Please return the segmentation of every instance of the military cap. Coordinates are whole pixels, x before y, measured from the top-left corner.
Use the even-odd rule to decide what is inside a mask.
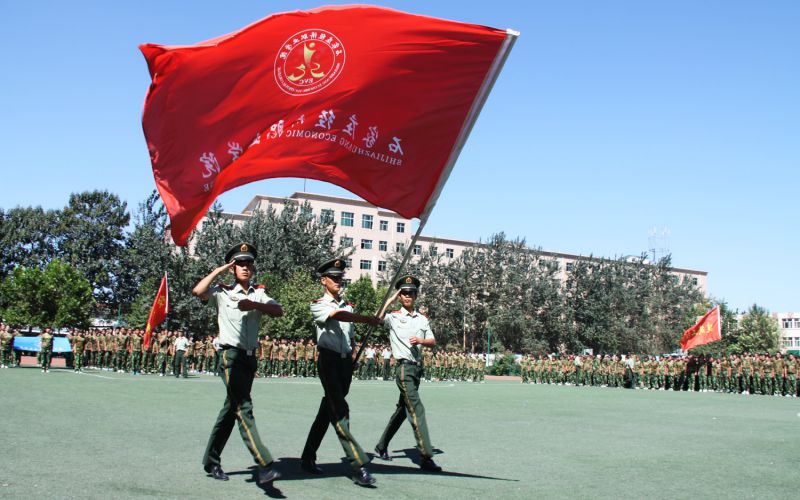
[[[317,269],[318,273],[323,276],[327,275],[332,276],[342,276],[346,267],[346,261],[341,258],[335,258],[321,264]]]
[[[245,260],[255,260],[257,256],[257,249],[253,245],[242,242],[231,247],[226,254],[225,259],[226,262]]]
[[[420,286],[420,281],[415,277],[411,275],[407,275],[400,278],[395,284],[395,288],[401,290],[409,290],[417,292]]]

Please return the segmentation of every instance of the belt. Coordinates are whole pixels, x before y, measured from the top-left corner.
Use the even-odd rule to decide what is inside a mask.
[[[233,346],[227,345],[220,345],[221,349],[226,350],[235,350],[244,353],[248,356],[253,356],[254,354],[254,349],[250,349],[248,350]]]
[[[351,353],[343,353],[326,348],[322,347],[318,347],[318,352],[322,354],[326,354],[330,356],[339,357],[343,359],[351,357]]]
[[[398,362],[400,364],[412,365],[416,365],[421,364],[417,362],[405,359],[399,359]]]

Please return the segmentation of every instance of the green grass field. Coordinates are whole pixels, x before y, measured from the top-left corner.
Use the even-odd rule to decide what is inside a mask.
[[[317,460],[328,474],[314,478],[300,471],[298,458],[322,393],[316,379],[258,379],[252,394],[259,430],[270,451],[278,458],[284,478],[263,491],[252,482],[251,459],[235,429],[223,455],[223,465],[232,480],[220,483],[205,476],[200,463],[209,431],[224,398],[223,384],[214,376],[180,379],[90,371],[80,374],[57,369],[46,375],[33,368],[0,370],[0,498],[258,498],[263,496],[297,498],[798,498],[800,494],[800,400],[772,397],[525,385],[507,381],[491,381],[484,384],[426,383],[421,389],[433,443],[442,452],[435,458],[445,471],[439,474],[422,473],[409,457],[415,456],[413,435],[407,422],[391,443],[392,463],[375,460],[370,468],[377,479],[376,488],[359,488],[346,477],[349,468],[341,462],[342,450],[332,430],[327,433]],[[350,393],[351,428],[364,449],[371,452],[396,403],[397,389],[391,382],[355,382]]]

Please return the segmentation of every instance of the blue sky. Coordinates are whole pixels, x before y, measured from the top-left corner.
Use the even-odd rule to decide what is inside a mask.
[[[755,302],[773,311],[800,311],[800,233],[798,199],[800,192],[800,3],[792,1],[553,1],[497,2],[383,2],[378,4],[409,12],[521,31],[520,36],[425,229],[426,234],[473,241],[501,231],[547,250],[610,257],[646,252],[651,228],[667,229],[674,266],[708,271],[711,294],[742,310]],[[138,43],[190,44],[236,30],[271,13],[322,6],[323,2],[157,1],[132,2],[5,2],[0,19],[2,46],[0,146],[3,155],[0,207],[40,205],[46,208],[62,208],[71,192],[107,188],[134,207],[155,187],[141,127],[141,107],[150,80]],[[224,194],[220,199],[227,210],[241,210],[255,194],[287,195],[303,189],[303,180],[283,179],[258,182]],[[307,191],[348,196],[341,188],[309,180]]]

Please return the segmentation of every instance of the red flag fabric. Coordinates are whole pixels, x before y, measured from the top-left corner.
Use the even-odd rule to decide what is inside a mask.
[[[173,239],[179,245],[185,245],[191,232],[218,195],[237,186],[266,178],[287,177],[311,178],[336,184],[375,204],[413,219],[429,210],[449,172],[451,155],[457,155],[464,135],[491,84],[516,34],[498,29],[409,14],[389,9],[361,5],[327,7],[272,15],[237,32],[191,46],[141,45],[152,80],[145,102],[142,120],[156,183],[169,214]]]
[[[143,342],[146,349],[148,346],[149,348],[152,330],[163,322],[166,318],[169,311],[168,285],[166,272],[163,277],[150,312],[146,326]]]
[[[716,306],[697,321],[698,322],[684,332],[680,341],[681,348],[686,351],[692,348],[721,339],[721,331],[720,310],[719,306]]]

